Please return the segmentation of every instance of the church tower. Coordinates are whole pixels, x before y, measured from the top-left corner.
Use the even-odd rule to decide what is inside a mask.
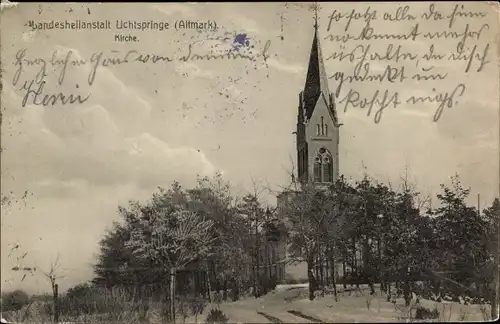
[[[308,69],[304,89],[300,93],[299,97],[296,136],[296,142],[298,174],[293,176],[292,180],[296,178],[300,184],[311,182],[323,188],[335,182],[339,176],[339,129],[341,125],[338,120],[333,94],[329,92],[328,80],[321,51],[318,32],[317,5],[316,9],[313,40],[309,58]],[[278,247],[279,260],[285,260],[279,262],[279,274],[284,278],[286,272],[285,268],[296,268],[290,272],[296,274],[302,272],[303,268],[297,265],[288,265],[287,247],[286,237]],[[288,203],[293,200],[300,188],[292,190],[287,190],[277,195],[277,208],[281,218],[286,219]],[[304,277],[307,278],[307,273],[303,273]]]
[[[322,56],[318,33],[318,20],[316,11],[313,40],[309,59],[308,68],[304,89],[300,92],[299,99],[296,137],[298,169],[298,179],[301,183],[312,182],[322,185],[327,185],[336,181],[339,175],[339,129],[341,125],[338,120],[333,94],[329,92],[328,80]]]

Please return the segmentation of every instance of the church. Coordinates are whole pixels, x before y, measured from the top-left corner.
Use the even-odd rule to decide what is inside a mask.
[[[341,124],[338,119],[335,105],[334,96],[329,90],[328,79],[322,55],[319,37],[318,26],[316,16],[312,46],[310,52],[305,85],[299,95],[296,130],[294,133],[296,137],[297,169],[297,174],[292,175],[293,181],[299,184],[310,183],[320,187],[326,187],[334,183],[339,176],[339,132]],[[295,272],[293,268],[304,268],[301,272],[306,271],[304,267],[287,264],[286,242],[282,241],[273,250],[273,261],[278,281],[283,281],[288,270]],[[288,199],[293,199],[295,191],[286,191],[277,196],[277,207],[279,211]],[[308,275],[304,272],[303,276]]]

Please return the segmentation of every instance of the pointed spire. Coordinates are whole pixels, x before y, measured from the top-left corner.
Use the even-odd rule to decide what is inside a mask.
[[[315,12],[314,23],[314,35],[310,55],[307,76],[304,91],[304,102],[306,106],[307,119],[311,117],[315,106],[318,99],[323,95],[328,104],[330,97],[330,92],[328,86],[328,79],[325,68],[320,45],[318,33],[319,26],[318,23],[318,6],[315,1],[314,8]]]

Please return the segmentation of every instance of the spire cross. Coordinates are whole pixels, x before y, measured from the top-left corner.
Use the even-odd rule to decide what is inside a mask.
[[[314,9],[315,14],[314,21],[314,27],[316,31],[318,28],[318,15],[319,3],[318,5],[317,1],[314,1],[313,7]]]

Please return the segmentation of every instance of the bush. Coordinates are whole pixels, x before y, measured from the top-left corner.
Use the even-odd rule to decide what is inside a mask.
[[[29,295],[25,292],[21,290],[15,290],[15,291],[7,293],[5,293],[2,297],[2,301],[1,305],[2,307],[2,311],[15,311],[19,310],[30,302],[30,299]]]
[[[223,298],[221,291],[213,291],[212,294],[213,296],[212,301],[216,303],[218,305],[220,305],[222,302],[222,296]]]
[[[437,309],[431,310],[422,306],[418,306],[416,309],[416,313],[415,318],[418,319],[424,320],[429,319],[435,319],[439,318],[439,312]]]
[[[235,287],[237,288],[231,290],[231,298],[233,302],[238,301],[240,297],[240,293],[238,287]]]
[[[224,323],[228,323],[229,319],[220,309],[211,309],[209,313],[206,318],[205,322],[209,324]]]
[[[71,315],[92,314],[102,314],[114,312],[121,312],[130,311],[130,307],[128,305],[131,301],[131,299],[124,290],[118,288],[110,289],[94,287],[87,289],[79,289],[83,287],[78,287],[80,288],[71,290],[64,296],[59,299],[59,307],[61,314]]]
[[[67,294],[66,292],[66,297],[71,298],[83,298],[91,294],[92,292],[92,288],[88,283],[84,283],[76,286],[72,288],[68,289]]]
[[[189,300],[189,304],[191,312],[191,314],[195,316],[195,320],[197,323],[197,317],[202,314],[206,307],[207,303],[207,302],[203,297],[199,296],[200,297],[193,297]]]
[[[47,302],[51,302],[53,300],[53,296],[50,294],[46,293],[44,294],[32,295],[31,297],[31,301]]]
[[[190,309],[191,301],[189,300],[184,296],[179,296],[181,297],[176,298],[175,305],[176,309],[176,313],[182,317],[183,323],[185,323],[185,320],[188,318]]]

